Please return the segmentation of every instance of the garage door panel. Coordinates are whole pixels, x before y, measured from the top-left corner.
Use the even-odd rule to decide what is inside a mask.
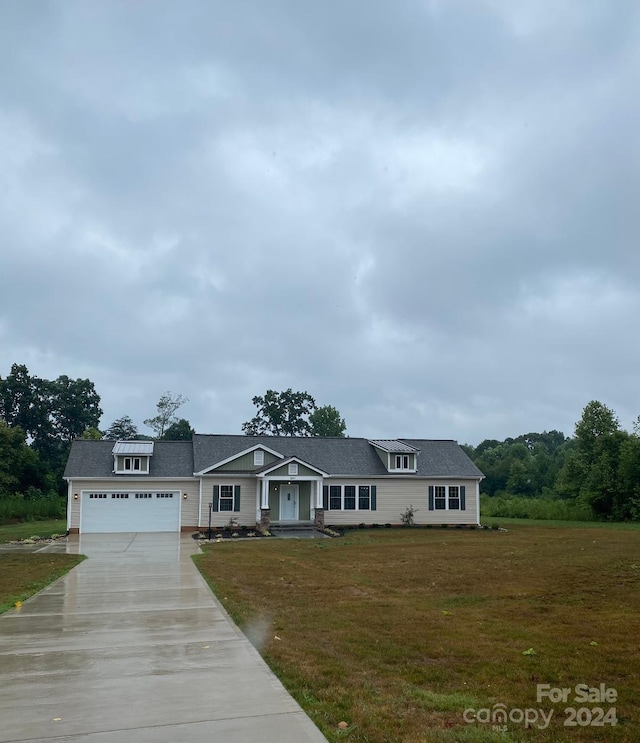
[[[180,531],[180,502],[179,491],[101,491],[101,492],[83,492],[80,532],[85,533]]]

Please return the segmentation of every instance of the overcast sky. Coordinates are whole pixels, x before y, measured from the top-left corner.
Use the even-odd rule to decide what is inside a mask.
[[[103,1],[2,0],[0,10],[0,376],[21,362],[39,377],[89,377],[102,398],[103,428],[127,413],[140,427],[166,389],[190,398],[179,412],[201,433],[237,433],[255,411],[250,399],[270,389],[304,390],[341,410],[351,436],[450,438],[469,443],[555,428],[570,434],[587,401],[597,398],[614,409],[627,430],[639,413],[640,317],[640,6],[636,0],[353,0]]]

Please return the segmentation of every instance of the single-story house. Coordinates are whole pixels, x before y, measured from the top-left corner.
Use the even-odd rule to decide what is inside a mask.
[[[479,482],[484,476],[454,440],[291,437],[195,434],[191,441],[101,441],[77,439],[73,442],[64,475],[68,485],[68,528],[72,532],[192,531],[211,525],[221,527],[232,521],[239,525],[256,526],[311,524],[343,525],[401,523],[401,515],[413,506],[416,524],[474,525],[479,523]]]

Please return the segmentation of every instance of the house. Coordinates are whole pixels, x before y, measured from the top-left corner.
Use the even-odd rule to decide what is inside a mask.
[[[402,514],[411,506],[415,509],[415,524],[473,525],[479,523],[479,482],[484,476],[454,440],[287,437],[195,434],[191,441],[100,441],[76,439],[72,445],[64,476],[68,484],[68,527],[71,532],[189,531],[213,525],[220,527],[233,521],[240,525],[268,527],[272,524],[342,525],[400,523]]]

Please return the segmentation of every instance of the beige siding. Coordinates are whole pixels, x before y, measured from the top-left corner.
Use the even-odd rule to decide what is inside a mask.
[[[415,510],[415,524],[477,524],[476,480],[432,480],[394,477],[386,479],[336,479],[326,480],[325,484],[338,485],[377,485],[377,510],[326,510],[325,515],[325,523],[339,525],[401,523],[401,515],[411,505]],[[429,510],[428,485],[466,485],[466,510]]]
[[[199,483],[196,479],[173,480],[133,479],[122,477],[116,477],[99,480],[82,480],[78,479],[71,482],[71,509],[70,530],[76,530],[80,528],[82,492],[111,491],[179,491],[181,500],[181,528],[197,527],[199,495]],[[73,496],[78,495],[78,500]]]
[[[217,527],[226,526],[232,517],[240,525],[255,526],[257,518],[257,482],[256,478],[231,475],[227,476],[202,476],[202,489],[201,528],[208,528],[209,512],[209,505],[213,499],[213,485],[241,485],[240,500],[241,511],[237,512],[224,511],[211,513],[212,525]]]
[[[234,471],[254,471],[277,461],[279,458],[272,454],[265,451],[264,454],[264,465],[254,465],[254,452],[250,452],[227,463],[215,469],[215,472]]]

